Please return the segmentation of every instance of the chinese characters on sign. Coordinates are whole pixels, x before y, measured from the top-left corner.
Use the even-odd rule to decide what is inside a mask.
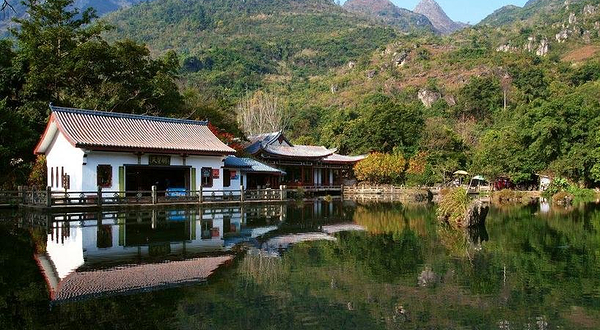
[[[149,165],[167,166],[170,165],[171,161],[171,157],[170,156],[150,155],[149,158]]]

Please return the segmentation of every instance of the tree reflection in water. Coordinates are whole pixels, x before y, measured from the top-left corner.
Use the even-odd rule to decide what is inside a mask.
[[[323,231],[339,222],[336,228],[352,228],[350,224],[363,226],[367,231],[349,231],[332,234],[336,240],[297,242],[279,255],[258,250],[260,245],[246,241],[247,246],[232,265],[224,268],[205,285],[83,301],[56,306],[50,311],[43,307],[46,297],[28,288],[44,286],[34,263],[24,261],[27,254],[34,253],[31,237],[40,235],[18,227],[3,226],[2,240],[20,248],[3,250],[13,269],[22,273],[21,278],[5,270],[0,271],[4,283],[14,283],[10,287],[2,283],[2,298],[14,304],[20,296],[21,309],[3,309],[3,324],[57,326],[68,329],[96,323],[105,328],[134,328],[133,323],[149,328],[209,329],[293,329],[297,328],[352,329],[454,329],[459,328],[504,329],[600,329],[600,208],[595,204],[586,204],[567,211],[560,209],[542,210],[535,206],[490,209],[485,227],[474,228],[455,237],[438,226],[434,207],[425,205],[408,206],[399,204],[355,206],[336,205],[334,212],[326,214],[311,205],[291,206],[280,223],[262,222],[254,228],[242,224],[241,231],[248,229],[261,234],[258,243],[292,234]],[[38,312],[26,313],[26,306]],[[271,228],[266,233],[258,228]]]

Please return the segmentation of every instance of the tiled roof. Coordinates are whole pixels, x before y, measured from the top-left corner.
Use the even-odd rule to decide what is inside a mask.
[[[284,157],[299,158],[322,158],[331,155],[335,152],[335,149],[328,149],[322,146],[315,146],[295,145],[291,147],[283,146],[274,146],[270,145],[265,147],[264,151],[271,154]]]
[[[245,150],[252,155],[256,155],[261,151],[280,157],[295,158],[322,158],[323,162],[336,163],[355,163],[367,157],[365,156],[343,156],[335,153],[336,149],[331,149],[321,146],[293,145],[283,136],[283,132],[274,132],[249,136],[250,143],[246,146]],[[289,146],[285,144],[274,143],[279,142],[281,137]]]
[[[248,137],[250,142],[253,143],[258,142],[262,142],[266,144],[275,140],[283,133],[280,131],[277,132],[265,133],[262,134],[252,135]]]
[[[266,133],[254,135],[249,136],[248,138],[250,142],[245,148],[248,153],[253,154],[257,153],[262,148],[278,140],[278,138],[283,134],[280,130],[279,132]]]
[[[109,294],[127,293],[142,290],[152,290],[177,285],[201,282],[205,280],[222,265],[232,260],[233,256],[222,256],[218,257],[197,258],[188,260],[117,267],[94,271],[77,271],[70,274],[59,283],[57,287],[52,289],[51,295],[53,300],[58,301],[70,300]]]
[[[340,155],[335,153],[323,159],[323,162],[330,163],[354,163],[365,159],[368,157],[364,155],[356,156],[348,156]]]
[[[249,158],[239,158],[234,156],[230,156],[225,159],[224,163],[225,167],[245,169],[246,172],[255,172],[266,173],[281,174],[285,174],[285,172],[275,168],[269,166],[253,159]]]
[[[192,154],[230,154],[236,152],[219,140],[208,128],[207,122],[158,117],[67,108],[51,106],[52,113],[47,132],[53,124],[75,147],[108,150],[133,150],[170,153],[177,152]],[[36,148],[36,153],[44,153],[49,145],[47,139],[53,138],[46,133]]]

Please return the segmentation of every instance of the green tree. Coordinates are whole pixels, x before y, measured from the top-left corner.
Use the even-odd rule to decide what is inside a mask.
[[[179,60],[174,52],[167,52],[164,57],[154,60],[146,46],[127,40],[110,45],[102,38],[101,34],[110,28],[100,21],[92,22],[95,15],[91,8],[81,13],[73,6],[73,0],[52,0],[41,2],[33,0],[28,0],[27,4],[29,17],[17,20],[22,28],[11,30],[17,40],[18,50],[17,60],[22,67],[25,80],[21,96],[24,103],[21,108],[36,122],[43,123],[47,115],[47,104],[50,102],[61,105],[84,107],[102,110],[123,112],[164,114],[175,113],[183,103],[174,80],[179,70]]]
[[[102,38],[102,34],[110,28],[100,21],[91,22],[95,15],[91,8],[80,13],[76,8],[73,0],[51,0],[43,1],[29,0],[23,3],[28,7],[28,16],[17,20],[21,27],[11,31],[17,41],[14,50],[9,40],[0,40],[0,184],[5,185],[23,184],[28,176],[27,171],[31,166],[33,148],[46,123],[49,103],[64,106],[71,106],[110,111],[174,116],[181,115],[183,100],[175,81],[179,72],[179,60],[175,52],[167,52],[161,58],[153,59],[147,47],[129,40],[120,41],[110,44]]]
[[[489,120],[492,114],[502,107],[503,103],[503,92],[498,78],[494,77],[474,77],[460,90],[458,103],[457,114],[460,117],[471,117],[477,119],[478,121]]]

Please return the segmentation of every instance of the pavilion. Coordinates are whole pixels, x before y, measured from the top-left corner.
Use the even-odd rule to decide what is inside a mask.
[[[280,169],[284,172],[281,183],[290,187],[331,187],[352,184],[354,179],[353,170],[354,165],[367,156],[345,156],[336,153],[337,149],[330,149],[323,146],[293,145],[285,136],[282,131],[249,136],[249,143],[244,150],[254,158],[273,167]]]

